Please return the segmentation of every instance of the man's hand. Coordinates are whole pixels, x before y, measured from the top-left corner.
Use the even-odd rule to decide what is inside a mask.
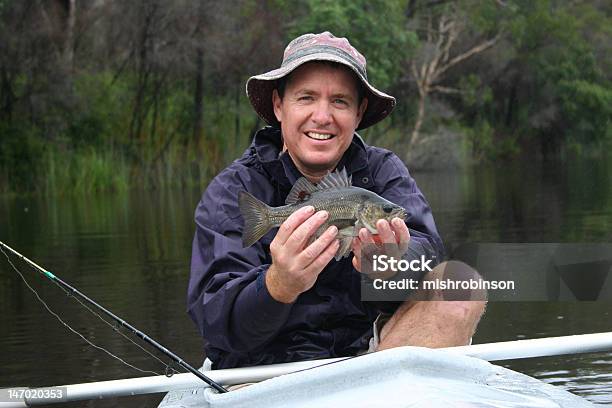
[[[379,246],[384,248],[386,254],[397,259],[401,258],[407,250],[410,239],[409,231],[403,219],[397,218],[392,219],[391,224],[385,220],[381,219],[377,221],[376,226],[378,233],[377,235],[373,235],[365,228],[360,229],[358,237],[354,237],[352,249],[354,254],[352,262],[357,271],[362,272],[362,248],[366,245],[370,244]],[[381,278],[387,278],[391,276],[381,276]]]
[[[321,272],[334,256],[339,247],[339,241],[335,238],[338,232],[336,226],[331,226],[317,239],[308,245],[309,240],[321,225],[325,223],[329,215],[326,211],[320,211],[315,214],[313,206],[307,206],[298,210],[288,217],[281,226],[270,246],[272,261],[266,275],[266,287],[273,298],[279,302],[288,303],[294,302],[299,295],[312,287]]]

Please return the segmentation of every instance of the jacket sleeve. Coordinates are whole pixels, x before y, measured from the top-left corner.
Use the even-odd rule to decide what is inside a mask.
[[[236,173],[228,175],[223,173],[211,182],[197,208],[195,213],[196,229],[193,242],[190,279],[188,290],[188,312],[198,327],[202,335],[211,346],[229,352],[244,352],[252,350],[264,344],[274,338],[286,321],[292,305],[281,303],[272,298],[265,285],[265,274],[269,266],[270,260],[260,241],[248,248],[243,248],[242,241],[243,221],[238,208],[238,191],[246,189]]]

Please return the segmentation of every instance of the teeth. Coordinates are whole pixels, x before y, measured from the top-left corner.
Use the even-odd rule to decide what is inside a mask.
[[[314,139],[321,140],[327,140],[331,138],[333,136],[330,134],[323,134],[312,132],[308,132],[307,135],[312,138]]]

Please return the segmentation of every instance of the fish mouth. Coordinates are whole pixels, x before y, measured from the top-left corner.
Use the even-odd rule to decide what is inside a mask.
[[[393,216],[393,218],[395,217],[399,218],[403,220],[405,220],[407,216],[407,213],[405,209],[403,208],[399,209],[398,210]]]
[[[305,134],[308,138],[319,141],[324,141],[329,140],[335,137],[335,135],[330,133],[316,132],[311,131],[309,132],[305,132]]]

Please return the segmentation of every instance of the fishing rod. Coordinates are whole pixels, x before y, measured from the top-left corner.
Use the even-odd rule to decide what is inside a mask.
[[[228,392],[225,388],[202,373],[162,345],[147,335],[96,302],[78,290],[61,279],[51,272],[46,270],[4,243],[0,240],[0,245],[31,266],[47,278],[56,283],[72,295],[76,295],[108,316],[118,324],[127,329],[132,333],[168,357],[181,367],[187,370],[219,392],[224,393]]]

